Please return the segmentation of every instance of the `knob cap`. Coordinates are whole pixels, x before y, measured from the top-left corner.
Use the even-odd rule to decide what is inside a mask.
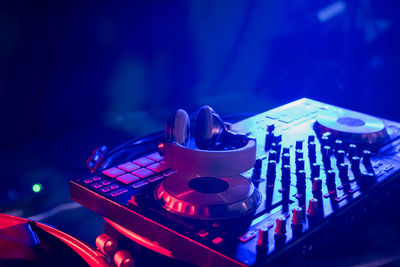
[[[305,162],[303,158],[301,158],[297,160],[296,163],[296,172],[301,171],[299,170],[304,170],[305,168]]]
[[[331,147],[327,145],[326,144],[323,148],[322,154],[323,158],[324,159],[329,159],[332,153],[331,151]]]
[[[96,248],[101,252],[106,255],[110,255],[115,252],[115,251],[117,247],[117,242],[107,234],[102,234],[97,237],[95,242],[96,244]]]
[[[367,172],[363,172],[360,181],[359,185],[364,189],[370,186],[375,182],[376,182],[376,179],[373,173]]]
[[[270,161],[268,162],[267,177],[267,186],[269,187],[273,187],[275,182],[276,176],[276,161]]]
[[[350,158],[350,159],[355,156],[357,156],[357,146],[354,144],[350,144],[349,147],[348,154],[348,158]]]
[[[321,147],[328,145],[330,145],[331,133],[329,132],[327,132],[323,134],[321,138],[321,145],[322,145]]]
[[[290,153],[284,153],[282,156],[282,165],[290,165]]]
[[[284,165],[282,168],[282,180],[281,178],[282,185],[282,189],[285,190],[289,188],[291,180],[291,170],[290,165]]]
[[[318,178],[315,178],[312,182],[312,193],[314,197],[315,198],[319,200],[320,199],[322,199],[322,179]]]
[[[363,153],[363,158],[362,160],[365,167],[368,168],[371,166],[371,152],[368,150],[364,150]]]
[[[257,241],[257,246],[260,247],[265,247],[268,243],[268,233],[269,229],[266,227],[262,227],[260,228],[259,229],[259,233]]]
[[[269,124],[267,127],[267,133],[273,133],[275,129],[275,125],[273,124]]]
[[[251,179],[254,182],[259,182],[260,180],[261,173],[262,169],[262,159],[257,159],[255,163]]]
[[[307,215],[310,217],[315,217],[317,215],[318,211],[318,200],[314,198],[313,198],[309,200],[309,203],[307,211]]]
[[[320,165],[316,163],[313,163],[311,169],[311,179],[314,180],[312,179],[316,178],[320,177]]]
[[[303,211],[301,207],[296,207],[293,211],[291,227],[293,232],[293,238],[297,238],[302,232],[303,226],[302,221],[303,223]]]
[[[303,158],[303,150],[298,149],[296,150],[295,151],[295,161],[299,161],[298,160]]]
[[[315,142],[312,142],[308,144],[308,153],[309,159],[311,164],[316,162],[316,146]]]
[[[282,152],[282,154],[290,154],[290,147],[283,147]]]
[[[351,169],[355,178],[357,181],[358,182],[361,177],[360,162],[360,158],[356,156],[353,156],[351,159]]]
[[[280,217],[276,219],[276,223],[275,234],[281,236],[286,234],[286,217],[282,216],[280,216]]]
[[[328,190],[329,193],[335,197],[336,197],[336,175],[335,171],[331,170],[328,170],[327,172],[326,183]]]
[[[338,150],[336,154],[336,163],[338,167],[340,164],[344,163],[345,155],[345,151],[343,150]]]
[[[273,143],[272,146],[272,151],[273,149],[276,153],[276,157],[275,157],[277,162],[279,163],[281,151],[281,147],[282,147],[281,143]]]
[[[114,255],[114,262],[117,267],[133,267],[134,265],[134,261],[132,258],[132,257],[128,251],[124,250],[119,250],[121,251],[117,251]]]
[[[279,135],[275,135],[273,141],[274,143],[279,144],[282,142],[282,136],[280,133]]]
[[[268,155],[268,160],[271,161],[276,161],[277,157],[277,152],[273,150],[271,150]]]
[[[302,150],[303,148],[303,140],[297,140],[295,145],[295,149],[298,150]]]
[[[292,212],[293,212],[292,219],[292,225],[302,225],[303,219],[303,209],[301,207],[298,207],[294,208]]]
[[[345,184],[349,182],[348,171],[348,164],[344,163],[343,163],[339,165],[339,177],[343,185],[343,183]]]
[[[306,175],[306,174],[304,170],[299,170],[301,171],[298,171],[296,175],[297,177],[296,186],[298,190],[304,189],[306,185],[305,181]]]
[[[334,149],[336,153],[341,150],[343,150],[344,146],[343,148],[343,144],[342,140],[338,140],[340,139],[336,140],[335,141],[335,145]]]

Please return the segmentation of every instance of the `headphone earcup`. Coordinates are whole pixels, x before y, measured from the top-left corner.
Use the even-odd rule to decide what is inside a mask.
[[[173,127],[172,126],[171,131],[173,138],[173,140],[182,145],[186,145],[187,144],[190,137],[189,131],[190,129],[190,121],[189,116],[185,110],[180,109],[176,111],[174,118]]]
[[[249,140],[247,136],[231,132],[227,129],[223,121],[215,111],[211,107],[207,106],[203,106],[197,111],[195,119],[195,126],[194,137],[196,145],[199,149],[207,150],[220,149],[220,146],[230,146],[235,148],[239,148],[245,146]]]

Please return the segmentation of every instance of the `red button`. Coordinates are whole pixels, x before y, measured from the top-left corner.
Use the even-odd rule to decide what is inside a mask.
[[[217,237],[213,239],[212,242],[216,245],[220,244],[223,240],[221,237]]]
[[[132,185],[132,187],[136,189],[143,186],[148,184],[149,182],[145,180],[141,180],[143,181],[140,181]]]
[[[127,192],[128,190],[123,188],[118,190],[117,190],[111,193],[112,198],[113,197],[118,196]]]
[[[208,236],[209,232],[205,229],[200,230],[197,234],[199,235],[199,236],[204,238],[204,237]]]

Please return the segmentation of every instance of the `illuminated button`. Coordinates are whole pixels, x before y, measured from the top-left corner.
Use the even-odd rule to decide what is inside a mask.
[[[101,179],[101,177],[93,177],[93,181],[97,181]]]
[[[101,192],[105,193],[111,191],[111,187],[109,186],[107,187],[106,187],[102,189],[101,188]]]
[[[141,178],[146,178],[156,173],[154,173],[154,172],[145,168],[140,168],[142,169],[139,169],[131,173]]]
[[[145,180],[141,180],[143,181],[140,181],[132,185],[132,187],[136,189],[148,184],[149,182]]]
[[[155,163],[155,161],[151,159],[146,157],[141,157],[143,158],[140,158],[132,162],[143,167],[150,165],[154,163]]]
[[[171,170],[170,170],[165,173],[162,174],[164,175],[162,176],[167,177],[171,175],[177,171]]]
[[[166,166],[159,163],[155,163],[146,167],[148,168],[148,169],[155,172],[155,173],[159,173],[164,171],[168,168]]]
[[[93,182],[93,179],[89,178],[91,179],[87,179],[83,181],[85,182],[83,183],[88,184]]]
[[[156,176],[155,176],[151,178],[147,179],[149,180],[147,181],[154,182],[163,178],[165,177],[162,175],[158,175]]]
[[[147,158],[151,159],[155,161],[160,161],[164,159],[163,156],[161,156],[158,152],[154,152],[156,153],[153,153],[147,156]]]
[[[220,244],[223,240],[221,237],[217,237],[213,239],[212,242],[216,245]]]
[[[103,181],[102,184],[104,186],[108,185],[112,182],[108,181]]]
[[[127,192],[129,190],[122,188],[120,189],[119,189],[115,191],[110,194],[112,197],[115,197],[123,194]]]
[[[199,236],[203,238],[209,235],[209,232],[205,229],[200,230],[197,234]]]
[[[248,241],[253,238],[257,235],[257,232],[255,231],[249,231],[243,235],[238,239],[242,242],[243,242],[243,243]]]
[[[110,187],[111,189],[115,189],[119,187],[118,185],[111,185]]]
[[[111,168],[103,171],[103,174],[111,178],[114,178],[123,174],[125,174],[125,171],[122,170],[118,168],[114,167],[115,168]]]
[[[127,162],[127,163],[120,165],[117,167],[127,172],[130,172],[140,168],[140,166],[131,162]]]
[[[99,183],[96,183],[92,184],[92,187],[96,189],[98,189],[102,187],[103,185]]]
[[[130,184],[140,179],[140,178],[136,176],[129,173],[127,173],[125,174],[120,176],[115,179],[122,183],[126,184]]]

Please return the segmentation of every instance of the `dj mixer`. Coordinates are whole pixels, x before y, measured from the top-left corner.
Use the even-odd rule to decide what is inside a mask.
[[[342,225],[362,217],[373,208],[379,207],[381,201],[400,189],[399,169],[400,163],[400,123],[374,117],[304,98],[235,123],[224,123],[224,130],[242,137],[243,145],[215,146],[207,149],[196,147],[192,139],[185,147],[158,135],[149,142],[131,146],[118,155],[117,159],[107,160],[89,176],[71,180],[70,185],[72,199],[104,217],[109,224],[130,239],[143,246],[168,257],[199,266],[254,266],[277,263],[282,256],[294,252],[305,253],[326,236],[334,234],[333,225]],[[202,131],[198,123],[193,131]]]

